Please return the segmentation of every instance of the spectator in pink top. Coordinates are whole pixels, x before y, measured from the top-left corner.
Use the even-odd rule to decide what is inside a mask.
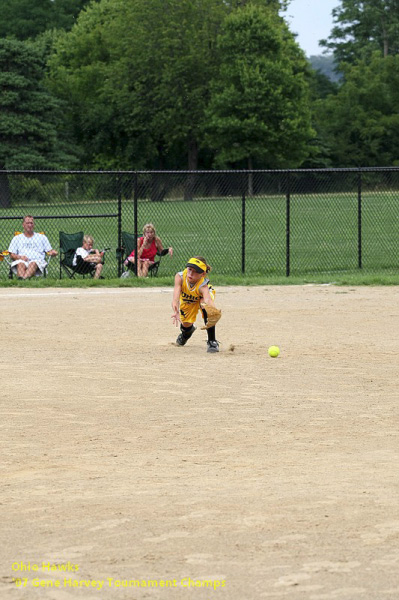
[[[147,223],[143,229],[143,236],[138,239],[138,253],[137,276],[140,277],[147,277],[150,266],[154,264],[156,254],[163,252],[163,246],[160,238],[156,234],[155,226],[151,223]],[[135,260],[135,251],[133,251],[126,260],[125,265],[129,262],[134,264]],[[169,256],[173,256],[173,248],[169,246],[168,251]]]

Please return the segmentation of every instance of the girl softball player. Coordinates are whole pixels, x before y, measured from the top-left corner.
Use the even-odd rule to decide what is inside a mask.
[[[175,279],[172,304],[173,314],[171,318],[176,326],[180,325],[181,332],[177,338],[176,343],[179,346],[184,346],[193,334],[196,328],[194,324],[199,310],[201,309],[205,324],[207,323],[208,317],[205,309],[201,307],[202,303],[215,307],[214,300],[215,292],[206,275],[211,269],[203,257],[197,256],[189,259],[184,270],[176,274]],[[207,352],[214,353],[219,351],[219,344],[215,337],[215,326],[207,329],[208,338],[207,343]]]

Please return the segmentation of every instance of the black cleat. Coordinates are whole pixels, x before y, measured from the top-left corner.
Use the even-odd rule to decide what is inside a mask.
[[[218,341],[214,340],[216,341],[207,341],[207,352],[210,353],[214,353],[219,352],[219,345]]]
[[[180,346],[184,346],[186,344],[187,340],[188,339],[184,339],[182,333],[177,337],[176,341],[176,345]]]
[[[183,332],[179,334],[179,335],[176,340],[176,345],[180,346],[184,346],[196,330],[196,328],[193,324],[192,330],[191,328],[189,335],[187,337],[187,334],[184,336]]]

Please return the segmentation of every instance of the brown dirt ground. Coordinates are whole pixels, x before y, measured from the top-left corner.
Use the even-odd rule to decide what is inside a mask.
[[[399,501],[398,478],[399,446],[398,416],[399,410],[399,288],[314,286],[219,288],[216,297],[224,315],[217,329],[222,351],[217,356],[205,353],[205,333],[198,330],[184,349],[173,345],[178,331],[171,326],[171,289],[0,289],[2,357],[1,370],[1,492],[0,599],[58,600],[211,599],[377,600],[399,598]],[[273,343],[281,346],[280,358],[269,359],[266,348]],[[26,577],[26,587],[17,587],[14,577]],[[48,571],[47,565],[58,565],[58,571]]]

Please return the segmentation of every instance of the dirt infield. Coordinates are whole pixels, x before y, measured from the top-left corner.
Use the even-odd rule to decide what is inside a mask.
[[[294,286],[286,287],[218,288],[217,298],[224,315],[217,329],[222,351],[214,356],[205,352],[205,333],[198,330],[184,349],[173,345],[178,331],[170,324],[172,289],[0,289],[3,360],[1,366],[1,492],[0,599],[98,600],[103,599],[214,599],[375,600],[399,598],[399,503],[398,480],[399,446],[399,288],[342,288],[330,286]],[[269,359],[266,348],[273,343],[281,346],[280,358]]]

